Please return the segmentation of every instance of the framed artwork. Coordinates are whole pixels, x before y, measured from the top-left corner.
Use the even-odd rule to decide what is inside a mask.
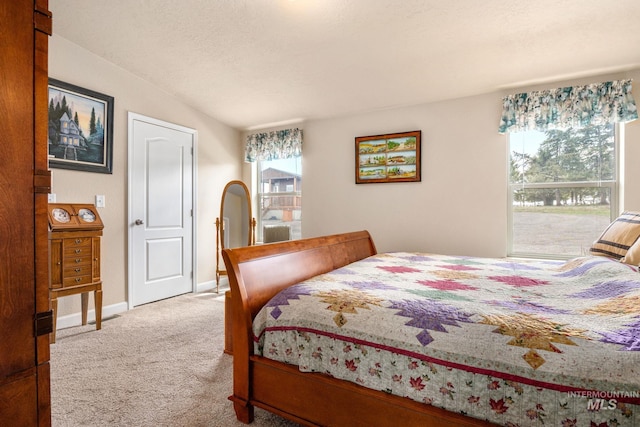
[[[420,152],[421,144],[421,131],[406,132],[381,135],[359,137],[355,137],[356,170],[356,184],[398,182],[421,182]]]
[[[49,79],[48,90],[48,142],[49,164],[50,168],[56,168],[112,174],[113,131],[113,97],[53,79]]]

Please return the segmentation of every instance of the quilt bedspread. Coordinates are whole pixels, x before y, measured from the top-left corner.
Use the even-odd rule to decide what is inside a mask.
[[[276,295],[254,319],[254,353],[297,366],[304,372],[320,372],[376,389],[503,425],[616,426],[640,426],[640,275],[636,268],[601,257],[584,257],[565,262],[474,258],[401,252],[375,255],[293,286]]]

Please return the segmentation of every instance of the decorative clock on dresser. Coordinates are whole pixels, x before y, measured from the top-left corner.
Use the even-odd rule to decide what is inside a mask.
[[[50,289],[51,304],[53,311],[53,331],[50,342],[55,343],[55,337],[57,318],[57,298],[81,293],[82,317],[82,324],[87,325],[88,301],[89,292],[94,292],[96,326],[97,330],[101,329],[102,305],[102,284],[100,270],[100,240],[102,235],[103,223],[94,205],[82,204],[67,204],[57,203],[48,205],[49,227]]]

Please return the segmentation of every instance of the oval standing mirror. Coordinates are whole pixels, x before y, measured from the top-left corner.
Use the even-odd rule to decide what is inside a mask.
[[[223,191],[220,207],[220,215],[216,220],[217,237],[216,248],[216,292],[219,292],[220,275],[226,275],[226,270],[224,270],[224,265],[220,261],[222,249],[253,245],[255,242],[255,220],[252,216],[251,207],[251,200],[249,191],[247,187],[242,181],[235,180],[228,182]]]

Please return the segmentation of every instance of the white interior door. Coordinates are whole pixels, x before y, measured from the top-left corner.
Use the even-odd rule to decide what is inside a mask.
[[[194,229],[194,160],[195,130],[149,118],[129,112],[129,288],[129,307],[135,306],[194,291],[194,247],[193,243]]]

